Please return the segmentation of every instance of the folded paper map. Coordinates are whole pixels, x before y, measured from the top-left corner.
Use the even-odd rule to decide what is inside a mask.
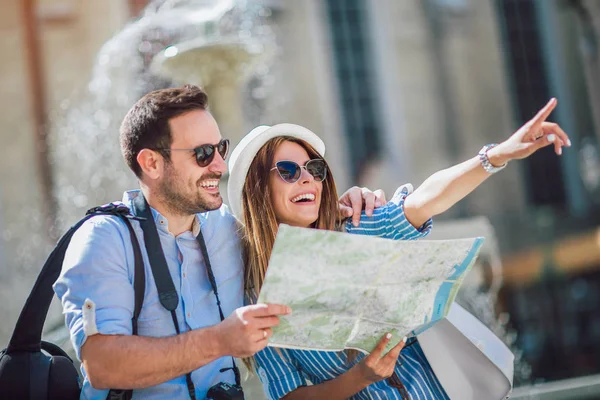
[[[276,347],[338,351],[345,349],[355,349],[367,353],[372,351],[376,344],[387,331],[393,333],[389,348],[405,337],[420,333],[447,314],[463,279],[473,265],[484,238],[429,241],[401,241],[322,230],[292,227],[282,224],[279,229],[258,302],[285,304],[292,308],[292,314],[280,318],[280,325],[275,328],[268,345]]]

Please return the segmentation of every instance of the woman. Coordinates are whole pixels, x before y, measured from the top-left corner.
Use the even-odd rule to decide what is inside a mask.
[[[322,156],[325,150],[323,142],[308,129],[293,124],[282,124],[271,127],[259,127],[243,138],[231,155],[228,189],[231,210],[244,224],[243,239],[246,261],[246,293],[249,299],[256,299],[263,281],[279,223],[319,229],[342,230],[352,233],[373,235],[402,240],[416,239],[424,236],[431,230],[431,217],[446,210],[473,190],[494,172],[500,169],[510,160],[526,157],[542,147],[554,143],[556,153],[560,154],[562,145],[570,145],[567,135],[555,124],[544,122],[556,104],[554,98],[535,118],[500,145],[484,147],[477,157],[431,176],[412,194],[410,184],[400,188],[387,205],[375,210],[372,216],[362,215],[358,227],[349,222],[337,223],[337,194],[332,174]],[[381,354],[391,338],[387,335],[382,338],[373,352],[365,357],[354,351],[330,352],[267,348],[256,355],[255,359],[260,378],[270,398],[279,399],[353,398],[358,399],[384,398],[389,399],[448,399],[417,343],[404,347],[404,340],[386,354]]]

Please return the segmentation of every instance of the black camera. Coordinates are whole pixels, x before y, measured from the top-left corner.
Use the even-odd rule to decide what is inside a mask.
[[[228,383],[224,382],[220,382],[208,389],[207,399],[218,400],[244,400],[244,395],[241,387],[236,385],[232,385]]]

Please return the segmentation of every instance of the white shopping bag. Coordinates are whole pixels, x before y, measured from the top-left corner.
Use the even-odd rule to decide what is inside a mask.
[[[417,336],[419,342],[433,370],[451,400],[499,400],[507,398],[512,390],[514,369],[514,356],[508,347],[489,329],[457,303],[453,303],[447,316],[425,331]]]

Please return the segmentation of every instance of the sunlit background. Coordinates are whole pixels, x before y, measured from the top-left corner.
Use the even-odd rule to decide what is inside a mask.
[[[502,141],[554,96],[560,103],[551,117],[570,135],[573,145],[558,158],[549,147],[523,162],[514,162],[435,222],[433,238],[486,235],[486,251],[465,285],[460,300],[500,336],[516,353],[514,398],[557,399],[600,399],[600,55],[600,0],[7,0],[0,2],[0,263],[0,347],[4,347],[35,277],[57,238],[91,206],[120,199],[123,191],[137,184],[122,160],[118,146],[118,125],[129,107],[148,90],[191,83],[203,86],[209,94],[211,109],[223,132],[234,144],[257,123],[294,122],[308,127],[324,138],[328,158],[340,190],[355,185],[384,189],[390,196],[402,182],[417,186],[433,172],[474,156],[484,144]],[[62,315],[55,303],[47,320],[47,336],[65,342]]]

